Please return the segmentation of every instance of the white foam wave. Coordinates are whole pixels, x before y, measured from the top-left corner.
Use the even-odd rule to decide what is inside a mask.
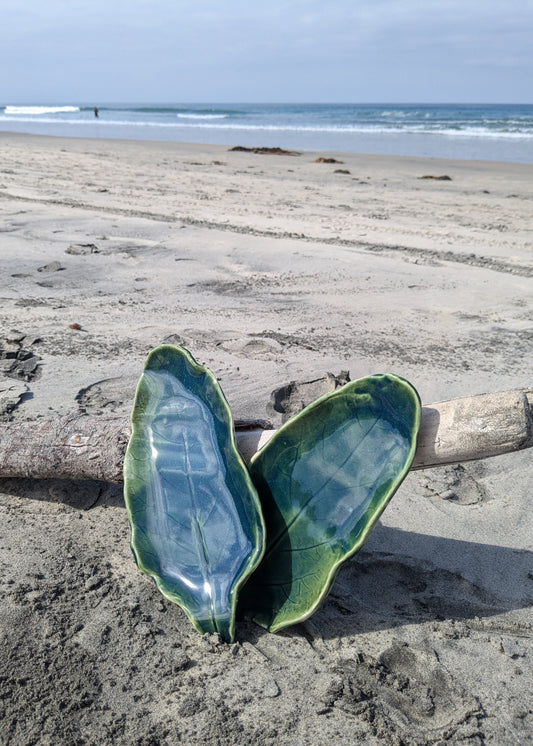
[[[103,128],[122,127],[136,129],[216,130],[221,131],[264,132],[357,135],[390,135],[399,137],[415,135],[466,139],[468,138],[498,140],[533,140],[533,127],[492,129],[472,126],[460,127],[417,124],[390,126],[374,124],[354,125],[326,125],[256,124],[232,122],[172,121],[163,122],[145,121],[133,121],[125,119],[103,119],[95,120],[91,117],[92,127]],[[0,114],[0,122],[26,122],[48,124],[59,124],[71,127],[78,125],[87,125],[88,119],[72,118],[59,119],[43,116],[25,116],[32,107],[18,107],[25,110],[23,115],[12,115],[12,111],[15,107],[6,107],[6,114]],[[80,111],[74,107],[61,107],[63,111]],[[227,115],[209,115],[221,118]]]
[[[45,114],[60,113],[76,112],[80,111],[80,108],[75,106],[15,106],[9,105],[5,107],[4,112],[7,115],[35,115],[37,116]]]
[[[196,114],[182,113],[178,113],[177,117],[181,119],[186,119],[199,120],[206,119],[204,120],[224,119],[229,115],[223,114]]]
[[[521,130],[513,129],[490,129],[482,127],[476,127],[448,128],[444,127],[440,128],[431,127],[431,128],[421,126],[403,130],[409,132],[440,136],[444,136],[452,138],[473,138],[496,139],[533,139],[533,128]]]
[[[385,110],[380,113],[380,117],[391,118],[405,118],[410,115],[407,112],[399,110]]]
[[[326,127],[314,126],[268,125],[231,124],[213,125],[197,123],[199,124],[177,124],[181,128],[195,128],[249,131],[284,132],[297,132],[347,134],[390,134],[401,135],[405,134],[444,135],[450,137],[474,137],[497,138],[526,139],[533,139],[533,129],[519,131],[493,130],[482,128],[465,128],[461,130],[452,128],[435,128],[422,125],[390,127],[376,125],[350,126],[330,126]]]

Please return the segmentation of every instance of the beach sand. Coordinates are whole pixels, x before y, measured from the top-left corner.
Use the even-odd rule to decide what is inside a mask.
[[[409,379],[426,402],[533,385],[533,165],[306,152],[290,156],[231,151],[224,146],[55,138],[2,133],[0,137],[0,351],[0,418],[26,420],[76,413],[128,415],[147,351],[164,341],[182,344],[217,376],[236,418],[269,418],[277,426],[281,416],[269,409],[270,392],[283,384],[349,371],[351,378],[391,371]],[[490,459],[409,474],[362,551],[343,567],[324,606],[306,622],[276,635],[240,621],[234,645],[197,633],[179,608],[164,599],[133,562],[121,487],[105,483],[0,479],[0,744],[178,744],[289,746],[458,743],[483,744],[533,743],[533,486],[531,450]]]

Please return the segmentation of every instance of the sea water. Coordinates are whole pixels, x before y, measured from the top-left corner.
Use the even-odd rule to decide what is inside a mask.
[[[0,130],[49,135],[175,141],[327,151],[336,151],[533,163],[533,105],[401,104],[100,104],[82,105],[74,104],[36,105],[27,103],[23,105],[7,104],[0,107]],[[98,105],[98,117],[93,109]]]

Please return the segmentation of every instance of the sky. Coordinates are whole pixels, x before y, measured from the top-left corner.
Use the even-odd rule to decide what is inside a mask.
[[[533,0],[297,0],[11,0],[2,0],[0,19],[0,105],[29,103],[212,102],[324,102],[400,102],[533,103]]]

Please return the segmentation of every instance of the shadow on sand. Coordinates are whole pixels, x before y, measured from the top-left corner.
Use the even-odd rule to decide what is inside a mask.
[[[430,621],[483,619],[514,610],[523,609],[533,606],[533,551],[420,534],[378,524],[364,548],[342,567],[324,604],[304,625],[309,633],[326,639]],[[35,509],[35,502],[52,502],[68,509],[84,511],[99,506],[124,508],[122,485],[91,481],[0,479],[0,493],[12,500],[31,500]],[[300,625],[281,634],[293,634],[301,629]]]

